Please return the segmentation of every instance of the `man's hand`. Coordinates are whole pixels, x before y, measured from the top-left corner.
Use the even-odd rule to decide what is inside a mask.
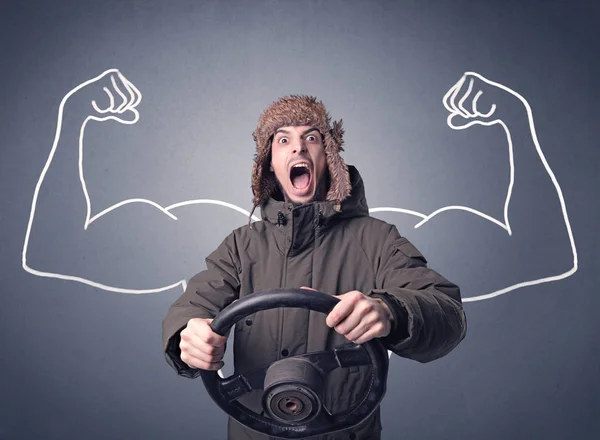
[[[352,291],[336,296],[341,300],[334,307],[328,315],[326,319],[326,324],[331,327],[351,341],[356,344],[361,344],[367,342],[373,338],[384,337],[388,335],[391,329],[393,316],[389,308],[385,302],[379,298],[373,298],[366,295],[359,291]],[[314,290],[306,287],[302,287],[303,289]]]
[[[222,360],[225,350],[227,335],[223,336],[219,335],[212,331],[210,324],[213,320],[209,318],[202,319],[197,317],[189,320],[187,326],[180,332],[180,345],[181,352],[180,359],[192,368],[197,368],[205,370],[218,370],[222,368],[224,364]]]

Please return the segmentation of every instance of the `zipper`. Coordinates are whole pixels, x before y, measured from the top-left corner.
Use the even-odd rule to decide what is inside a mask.
[[[279,326],[278,331],[277,356],[277,360],[279,360],[281,355],[283,338],[284,312],[284,308],[280,307],[278,310]],[[290,249],[291,247],[287,249],[284,255],[281,278],[282,282],[281,284],[284,289],[287,285],[287,265]],[[287,219],[284,214],[280,211],[278,214],[278,224],[280,219],[282,217],[281,222],[285,228],[287,221]],[[292,221],[292,234],[293,232],[293,219]],[[279,215],[281,213],[281,217]]]
[[[320,230],[323,215],[321,209],[319,209],[317,214],[313,223],[313,246],[311,266],[311,273],[310,286],[313,286],[315,267],[315,257],[316,251],[318,247],[317,239],[319,238],[319,228]],[[310,327],[311,312],[312,311],[308,310],[308,323],[306,333],[306,348],[308,352],[310,340],[310,333],[311,325]]]

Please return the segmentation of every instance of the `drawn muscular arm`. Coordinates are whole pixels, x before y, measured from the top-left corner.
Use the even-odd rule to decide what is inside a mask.
[[[180,285],[184,288],[186,274],[181,271],[185,259],[194,258],[193,272],[203,261],[193,246],[201,236],[198,223],[193,230],[184,218],[208,200],[187,201],[164,208],[151,200],[137,199],[125,200],[98,212],[94,210],[84,175],[84,134],[89,124],[108,123],[134,124],[139,118],[137,107],[141,100],[141,92],[114,68],[74,88],[64,98],[59,107],[56,135],[48,158],[36,186],[22,254],[23,268],[34,275],[77,281],[107,290],[125,293],[145,293],[161,291]],[[238,215],[239,224],[244,223],[248,213],[234,206],[244,215]],[[223,212],[215,211],[217,216]]]
[[[422,230],[421,234],[436,237],[443,248],[436,254],[451,262],[458,273],[461,267],[469,267],[471,276],[456,282],[462,287],[464,300],[471,301],[494,297],[521,287],[555,281],[569,276],[577,270],[577,254],[563,194],[556,178],[542,150],[536,131],[531,106],[521,95],[505,86],[469,71],[446,94],[443,101],[449,112],[448,125],[455,130],[467,129],[475,125],[500,128],[507,141],[510,173],[502,218],[496,218],[466,206],[449,206],[438,209],[418,222],[415,227]],[[490,135],[494,135],[494,129],[490,129]]]

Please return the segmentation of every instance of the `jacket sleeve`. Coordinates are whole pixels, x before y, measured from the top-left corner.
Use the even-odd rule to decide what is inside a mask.
[[[168,364],[176,370],[178,374],[185,377],[194,378],[199,376],[200,370],[191,368],[180,359],[180,333],[186,326],[188,321],[193,318],[213,318],[224,308],[239,297],[239,256],[237,249],[236,236],[232,232],[206,259],[206,269],[191,278],[184,292],[170,307],[167,314],[162,323],[163,337],[163,347]]]
[[[467,325],[459,287],[428,267],[426,259],[405,237],[401,237],[395,226],[390,225],[391,229],[378,258],[376,269],[376,288],[368,294],[382,299],[388,304],[394,316],[394,324],[389,334],[381,340],[387,348],[397,355],[425,363],[440,358],[454,349],[465,336]]]

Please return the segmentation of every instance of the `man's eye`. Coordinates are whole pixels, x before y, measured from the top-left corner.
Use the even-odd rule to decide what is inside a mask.
[[[308,137],[307,135],[307,140],[310,141],[315,141],[316,139],[317,138],[313,135],[309,135]]]
[[[279,143],[287,143],[288,141],[289,140],[285,137],[283,137],[279,139],[278,142]]]

